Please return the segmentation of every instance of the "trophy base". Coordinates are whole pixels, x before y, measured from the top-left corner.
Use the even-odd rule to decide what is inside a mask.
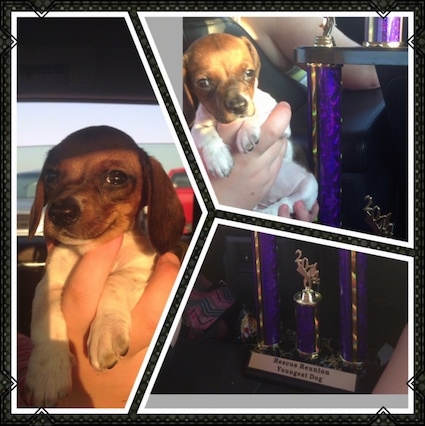
[[[314,360],[318,358],[319,356],[319,352],[304,352],[298,349],[297,348],[298,353],[302,359],[306,360],[306,361],[310,360]]]
[[[329,339],[322,339],[319,352],[312,354],[300,353],[296,346],[296,332],[288,329],[280,343],[272,348],[262,348],[258,345],[252,345],[249,360],[244,374],[258,380],[270,382],[312,393],[370,393],[378,380],[381,370],[377,359],[369,359],[360,365],[354,365],[343,360],[338,350],[333,348],[339,346],[337,342],[333,342]]]
[[[365,362],[363,361],[351,361],[347,360],[341,355],[340,357],[342,362],[347,366],[357,369],[361,369],[364,368],[365,364]]]
[[[357,377],[355,374],[332,369],[309,363],[274,356],[252,351],[246,373],[249,376],[293,386],[300,387],[316,392],[337,393],[354,393],[356,389]]]

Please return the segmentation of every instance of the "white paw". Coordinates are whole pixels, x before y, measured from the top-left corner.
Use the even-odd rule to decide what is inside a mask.
[[[237,135],[236,140],[236,144],[238,151],[242,153],[246,153],[252,151],[259,142],[260,134],[260,128],[256,125],[245,124],[245,122],[241,127]]]
[[[88,351],[90,363],[95,369],[101,371],[113,368],[120,359],[127,354],[129,348],[130,338],[130,330],[131,320],[130,316],[120,312],[114,312],[96,316],[92,323],[88,340]]]
[[[71,389],[72,385],[72,365],[74,358],[70,352],[68,342],[55,342],[34,346],[31,355],[25,380],[25,388],[27,400],[33,405],[39,407],[55,407],[59,400],[67,396]]]
[[[223,143],[218,144],[212,144],[204,148],[203,153],[203,157],[205,165],[209,173],[212,175],[220,178],[229,176],[234,165],[234,161],[232,155],[228,146]]]

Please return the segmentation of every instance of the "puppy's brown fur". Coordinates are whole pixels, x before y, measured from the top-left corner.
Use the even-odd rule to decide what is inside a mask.
[[[256,48],[244,37],[236,37],[223,33],[209,35],[196,40],[183,55],[183,80],[184,84],[183,97],[184,114],[190,126],[193,122],[197,108],[200,102],[218,122],[229,123],[242,116],[252,116],[256,110],[252,101],[260,69],[260,61]]]
[[[158,161],[150,157],[125,133],[107,126],[96,126],[83,129],[70,135],[58,145],[51,149],[44,164],[37,186],[35,199],[30,216],[29,237],[33,236],[44,211],[44,233],[46,238],[55,242],[56,246],[47,259],[45,275],[37,287],[33,303],[31,334],[33,349],[26,378],[26,386],[29,399],[36,406],[53,406],[68,393],[71,387],[71,366],[73,357],[69,349],[66,326],[61,309],[61,293],[68,280],[69,275],[81,255],[89,250],[123,234],[123,242],[98,304],[98,311],[91,325],[87,345],[90,362],[97,371],[111,368],[128,352],[131,321],[131,311],[142,295],[153,268],[156,254],[171,250],[180,240],[185,220],[182,206],[169,178]],[[146,206],[148,210],[148,237],[140,229],[140,213]]]
[[[259,141],[262,125],[276,105],[276,101],[271,95],[257,88],[260,69],[259,56],[253,44],[246,37],[238,37],[224,33],[213,33],[200,38],[190,45],[183,57],[184,114],[191,128],[191,134],[207,171],[211,176],[221,178],[229,176],[234,166],[233,152],[247,153],[253,150]],[[254,209],[266,213],[278,215],[281,204],[287,204],[292,215],[293,203],[302,199],[307,209],[311,209],[317,197],[318,184],[311,172],[306,161],[299,161],[301,150],[291,139],[291,130],[289,125],[281,136],[287,139],[288,143],[282,166],[272,188]],[[234,142],[224,141],[220,135],[220,130],[229,123],[234,123],[233,127],[236,131]]]
[[[173,247],[180,239],[184,222],[184,215],[181,204],[169,178],[158,161],[148,155],[125,133],[107,126],[97,126],[76,131],[50,151],[43,167],[37,186],[35,199],[30,215],[29,236],[33,236],[40,220],[43,209],[46,205],[44,228],[45,237],[52,240],[73,245],[100,244],[134,227],[136,219],[143,208],[148,205],[148,222],[150,239],[159,253],[163,253]],[[62,206],[66,215],[67,202],[80,210],[78,219],[64,226],[51,220],[53,213],[59,214]]]

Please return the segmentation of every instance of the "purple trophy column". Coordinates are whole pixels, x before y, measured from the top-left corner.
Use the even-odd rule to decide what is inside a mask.
[[[313,358],[317,357],[319,353],[319,337],[318,308],[318,304],[321,299],[320,293],[310,290],[305,290],[294,294],[297,329],[297,349],[301,355]]]
[[[367,324],[367,281],[366,277],[367,261],[365,254],[348,250],[339,249],[339,259],[340,307],[340,350],[342,359],[348,363],[358,366],[361,366],[367,358],[368,347]]]
[[[402,43],[402,32],[403,18],[390,15],[384,18],[378,17],[370,17],[366,18],[365,33],[365,40],[364,45],[369,46],[396,47],[400,46]]]
[[[341,184],[340,180],[341,168],[340,135],[341,118],[340,107],[341,85],[341,65],[308,64],[307,72],[308,78],[309,114],[313,154],[314,172],[319,184],[319,191],[318,202],[320,207],[319,220],[321,224],[337,227],[341,227]]]
[[[281,340],[281,324],[280,309],[279,284],[277,266],[277,248],[275,236],[254,231],[253,236],[253,247],[255,263],[255,277],[257,288],[257,326],[258,344],[261,346],[272,346],[278,344]]]

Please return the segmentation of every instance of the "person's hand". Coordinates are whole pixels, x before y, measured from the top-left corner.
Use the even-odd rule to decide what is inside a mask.
[[[395,347],[392,355],[376,384],[371,394],[407,394],[409,390],[408,384],[409,378],[409,359],[408,336],[409,338],[408,323],[404,327],[402,332]]]
[[[219,178],[211,177],[210,180],[219,203],[228,206],[252,210],[270,189],[276,178],[282,163],[287,147],[287,139],[281,137],[288,126],[291,118],[291,110],[289,104],[285,102],[279,102],[262,126],[259,144],[250,152],[245,154],[234,152],[234,166],[229,176],[225,178]],[[227,144],[231,145],[240,124],[235,123],[234,127],[227,124],[225,128],[219,130],[220,135]]]
[[[66,321],[69,334],[78,336],[88,332],[91,322],[95,316],[98,302],[102,291],[113,264],[122,244],[123,235],[122,235],[86,253],[81,257],[68,282],[63,291],[62,298],[62,310]],[[54,250],[54,248],[49,248],[49,250]]]
[[[261,18],[254,16],[240,17],[240,22],[243,27],[257,42],[263,51],[274,65],[279,68],[284,72],[291,70],[294,65],[294,49],[300,46],[310,46],[314,41],[316,36],[322,35],[323,30],[320,25],[323,23],[323,18],[319,16],[311,17],[287,17],[283,18],[278,16]],[[353,90],[365,90],[374,89],[380,87],[379,79],[374,65],[353,65],[347,64],[342,67],[342,81],[344,89]],[[360,47],[360,45],[351,39],[340,30],[337,25],[332,28],[331,34],[337,47]]]
[[[313,204],[312,208],[309,212],[303,201],[296,201],[293,206],[294,212],[293,217],[299,220],[311,222],[315,221],[318,215],[319,211],[319,205],[317,201]],[[282,217],[290,218],[291,216],[289,212],[289,207],[285,204],[280,206],[278,214]]]
[[[209,177],[219,203],[228,206],[252,210],[267,193],[275,181],[285,155],[287,146],[287,139],[281,137],[290,122],[291,116],[290,104],[284,102],[279,102],[262,126],[259,143],[252,151],[244,154],[235,151],[234,156],[235,165],[230,175],[225,178]],[[319,204],[315,203],[309,213],[302,201],[294,204],[294,217],[299,220],[312,222],[316,219],[319,211]],[[239,127],[239,123],[233,126],[229,125],[219,128],[220,137],[231,146]],[[282,205],[279,211],[279,216],[290,218],[288,206]]]
[[[71,349],[75,357],[75,364],[73,368],[73,386],[70,395],[60,402],[60,407],[106,407],[117,408],[124,407],[137,375],[177,275],[180,266],[180,262],[176,255],[170,252],[158,257],[154,271],[142,296],[132,313],[132,327],[130,335],[130,347],[128,353],[112,369],[102,372],[95,371],[89,362],[87,355],[87,339],[92,321],[95,315],[98,301],[107,277],[122,243],[122,235],[114,240],[83,255],[72,274],[63,294],[62,309],[67,325]]]

